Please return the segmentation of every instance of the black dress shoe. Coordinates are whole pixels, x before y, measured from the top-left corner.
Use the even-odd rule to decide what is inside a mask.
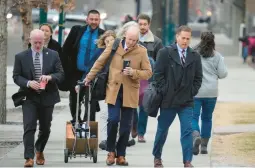
[[[137,143],[134,141],[136,140],[133,139],[129,140],[127,145],[128,147],[133,146]]]
[[[99,145],[99,148],[103,150],[106,150],[107,146],[107,141],[105,140],[103,141],[101,141]]]

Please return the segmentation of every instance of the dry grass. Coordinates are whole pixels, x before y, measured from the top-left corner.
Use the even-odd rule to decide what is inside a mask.
[[[223,126],[239,124],[255,124],[255,103],[228,103],[220,102],[218,103],[217,104],[214,113],[214,125],[215,127],[219,126]]]
[[[241,134],[223,135],[214,135],[212,143],[212,158],[216,158],[227,159],[223,162],[231,162],[232,164],[236,164],[251,165],[255,166],[255,133],[239,133]]]
[[[239,133],[241,134],[219,135],[214,135],[212,141],[212,160],[216,160],[219,162],[226,164],[230,163],[234,165],[251,165],[255,166],[255,133]],[[214,117],[213,121],[214,123],[214,127],[222,127],[231,125],[246,124],[255,124],[255,103],[230,103],[220,102],[222,103],[217,103],[216,108],[214,112]]]

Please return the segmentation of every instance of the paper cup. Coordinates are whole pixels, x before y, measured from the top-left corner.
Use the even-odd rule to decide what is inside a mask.
[[[44,81],[41,81],[40,84],[40,88],[41,90],[45,90],[46,84],[48,84]]]

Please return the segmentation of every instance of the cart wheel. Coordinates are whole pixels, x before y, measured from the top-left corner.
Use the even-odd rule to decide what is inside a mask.
[[[93,163],[97,163],[97,150],[93,150],[92,157],[93,155]]]
[[[67,163],[68,163],[68,152],[69,154],[68,149],[64,149],[64,162]]]

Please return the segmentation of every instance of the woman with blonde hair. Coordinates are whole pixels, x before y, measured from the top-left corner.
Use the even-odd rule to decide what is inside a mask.
[[[115,40],[116,36],[115,32],[111,30],[108,30],[98,39],[97,44],[97,48],[95,52],[95,54],[93,58],[97,59],[103,52],[109,43]],[[99,145],[99,146],[102,150],[106,150],[107,131],[107,126],[108,112],[105,110],[104,110],[100,112],[100,123],[101,141]]]

